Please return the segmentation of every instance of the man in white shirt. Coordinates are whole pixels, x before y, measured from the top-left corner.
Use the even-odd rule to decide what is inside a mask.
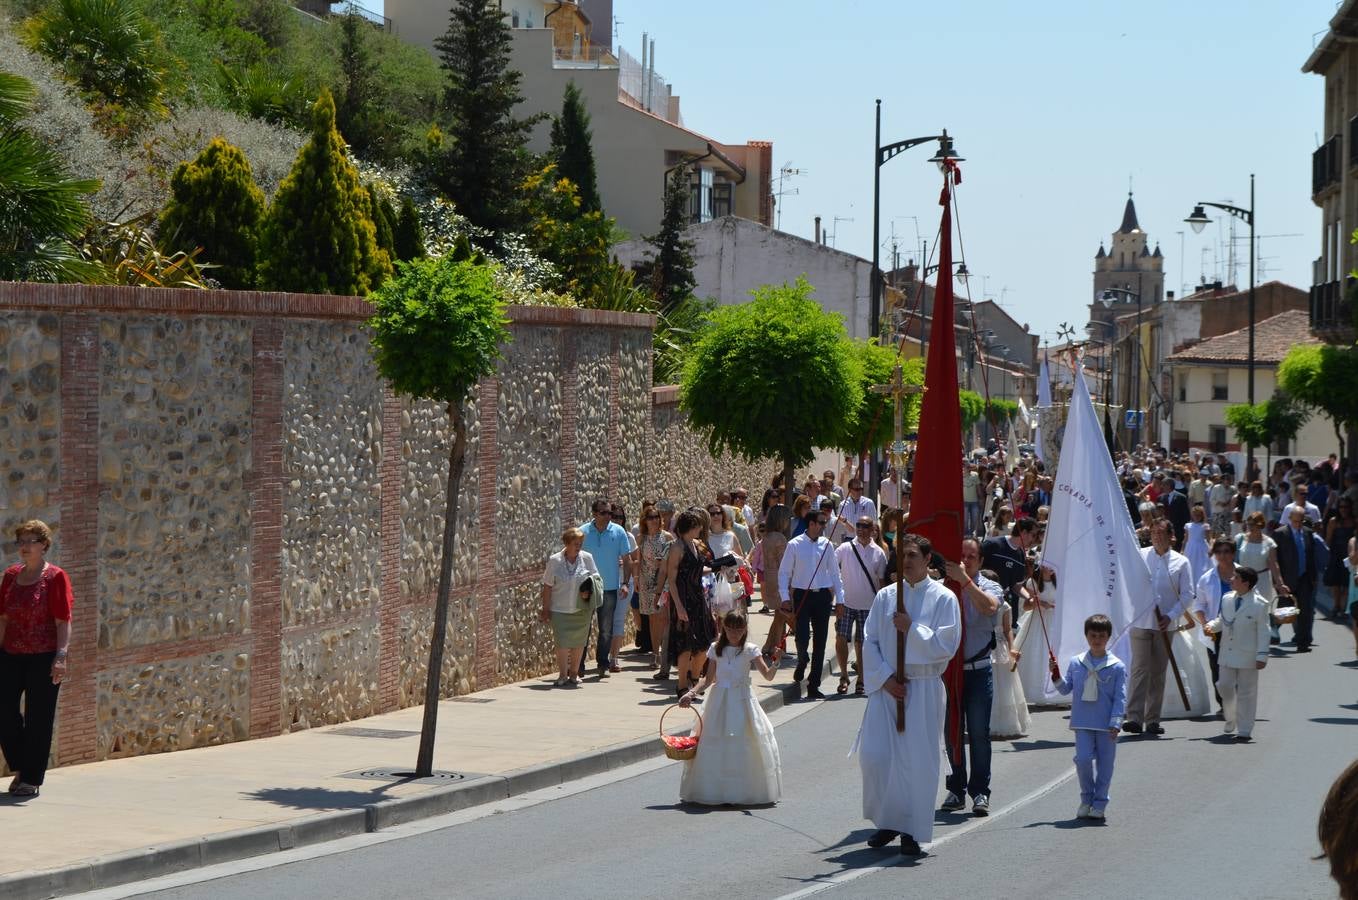
[[[1233,489],[1227,479],[1219,475],[1215,475],[1212,479],[1213,483],[1208,493],[1213,533],[1220,534],[1230,534],[1231,512],[1234,496]]]
[[[900,493],[899,474],[896,469],[890,468],[887,477],[882,480],[879,487],[879,499],[884,509],[900,508]]]
[[[795,616],[796,642],[798,658],[793,680],[799,684],[806,674],[807,662],[811,663],[810,679],[806,692],[807,699],[824,699],[819,687],[828,635],[829,621],[834,603],[843,603],[844,590],[833,546],[822,534],[829,522],[829,515],[814,508],[803,519],[805,532],[788,542],[778,572],[779,594],[783,597],[782,610]],[[807,652],[807,642],[813,643],[811,657]]]
[[[854,538],[854,527],[865,516],[875,522],[878,516],[876,505],[872,499],[863,496],[863,483],[860,478],[854,477],[848,481],[848,495],[840,505],[838,512],[838,521],[847,532],[840,537],[841,542],[846,542]]]
[[[871,539],[875,517],[864,514],[856,519],[854,539],[841,543],[835,550],[843,586],[843,601],[836,604],[834,610],[836,621],[836,654],[841,674],[837,693],[848,693],[848,642],[853,640],[858,671],[855,694],[864,695],[862,652],[866,619],[874,598],[883,585],[887,564],[886,553]],[[861,481],[855,478],[850,481],[850,492],[854,491],[853,484],[858,483],[861,494]]]
[[[753,535],[757,522],[755,514],[749,503],[749,493],[744,487],[738,487],[732,493],[732,503],[737,506],[744,523]]]
[[[1151,577],[1155,605],[1133,622],[1131,630],[1132,662],[1129,684],[1129,696],[1123,730],[1135,734],[1145,733],[1157,736],[1164,733],[1160,720],[1169,656],[1169,632],[1186,613],[1195,596],[1191,565],[1186,557],[1172,549],[1172,524],[1166,519],[1156,518],[1150,528],[1152,546],[1141,551]]]
[[[1292,509],[1302,509],[1305,518],[1314,526],[1319,524],[1321,519],[1319,510],[1316,505],[1308,501],[1309,486],[1303,482],[1296,485],[1293,490],[1293,501],[1284,507],[1280,515],[1280,521],[1289,522]]]

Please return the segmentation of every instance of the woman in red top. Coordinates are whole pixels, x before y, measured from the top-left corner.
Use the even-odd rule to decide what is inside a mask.
[[[73,593],[68,575],[44,559],[51,546],[51,529],[41,520],[29,520],[16,527],[16,542],[22,563],[7,568],[0,583],[0,749],[10,770],[17,773],[8,789],[11,795],[29,797],[38,795],[49,759],[59,687],[66,676]]]

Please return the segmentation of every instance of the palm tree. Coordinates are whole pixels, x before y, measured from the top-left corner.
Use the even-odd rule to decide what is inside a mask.
[[[85,282],[102,280],[102,267],[85,260],[74,244],[89,223],[90,215],[82,196],[98,190],[98,180],[71,178],[58,155],[20,125],[19,118],[29,110],[35,93],[31,84],[21,77],[0,73],[0,280],[56,282]]]

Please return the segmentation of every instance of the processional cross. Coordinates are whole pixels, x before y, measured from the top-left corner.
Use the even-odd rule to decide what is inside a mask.
[[[899,363],[894,366],[891,379],[886,385],[875,385],[870,388],[873,393],[891,396],[894,402],[894,439],[890,452],[891,463],[899,475],[905,471],[907,457],[904,439],[904,412],[905,400],[908,395],[924,393],[924,386],[905,384],[902,367]],[[905,613],[905,606],[903,589],[904,543],[901,537],[904,530],[904,521],[899,526],[895,543],[896,563],[896,612]],[[896,681],[905,689],[905,661],[906,635],[897,629],[896,636]],[[905,701],[903,693],[896,703],[896,728],[898,732],[905,732]]]

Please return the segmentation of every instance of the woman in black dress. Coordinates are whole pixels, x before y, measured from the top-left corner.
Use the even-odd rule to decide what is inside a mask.
[[[1341,619],[1345,611],[1347,595],[1347,587],[1350,576],[1343,565],[1348,553],[1348,541],[1358,530],[1358,520],[1355,516],[1353,501],[1346,497],[1340,497],[1334,513],[1326,524],[1325,538],[1329,551],[1329,561],[1323,576],[1323,583],[1330,588],[1332,599],[1332,618]]]
[[[671,622],[669,649],[671,658],[677,661],[677,694],[682,696],[700,677],[707,650],[715,638],[712,616],[702,588],[702,577],[705,566],[704,549],[698,540],[702,522],[695,513],[687,511],[676,517],[674,532],[678,538],[671,544],[667,569],[670,573],[669,592],[674,612]]]

